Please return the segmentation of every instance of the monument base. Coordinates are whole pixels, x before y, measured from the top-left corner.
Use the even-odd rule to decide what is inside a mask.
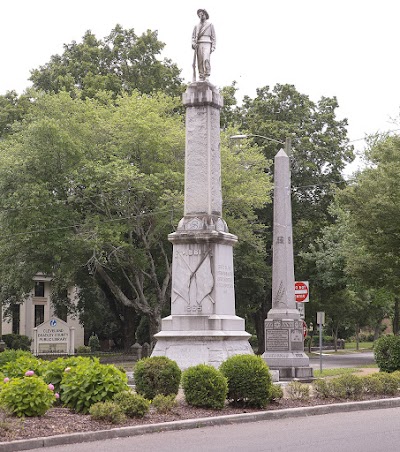
[[[313,381],[313,370],[309,365],[309,357],[303,352],[265,352],[262,357],[271,370],[279,370],[279,381],[284,381],[296,379],[304,381]]]
[[[240,354],[254,354],[248,340],[251,335],[243,331],[222,331],[224,330],[204,331],[197,331],[162,331],[155,335],[157,342],[151,356],[165,356],[177,362],[181,370],[200,364],[206,364],[211,365],[217,368],[229,357]]]

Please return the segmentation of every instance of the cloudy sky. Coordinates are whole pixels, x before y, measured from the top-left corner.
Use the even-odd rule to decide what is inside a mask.
[[[198,20],[196,14],[197,8],[206,8],[215,27],[217,36],[217,50],[212,56],[212,73],[210,81],[220,87],[237,80],[240,100],[244,95],[255,96],[256,88],[279,83],[290,83],[316,102],[321,96],[337,96],[339,104],[338,116],[348,118],[350,139],[357,140],[375,132],[399,129],[400,85],[399,69],[400,65],[399,38],[400,4],[399,0],[249,0],[245,1],[177,0],[112,0],[69,0],[65,2],[54,0],[10,0],[1,4],[2,23],[0,27],[0,95],[13,88],[20,94],[29,84],[30,70],[48,62],[51,55],[62,53],[64,43],[80,41],[85,31],[90,29],[98,38],[104,38],[117,23],[140,34],[147,29],[158,30],[160,40],[166,43],[163,55],[173,60],[182,70],[182,75],[187,82],[191,80],[192,53],[190,39],[193,27]],[[356,149],[364,149],[364,140],[354,141]]]

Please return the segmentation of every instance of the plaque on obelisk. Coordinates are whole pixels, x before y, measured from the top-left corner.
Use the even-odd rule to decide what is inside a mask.
[[[265,323],[265,351],[263,358],[271,369],[278,370],[280,379],[303,378],[312,377],[312,370],[309,366],[309,357],[304,353],[303,330],[303,323],[295,304],[295,285],[293,251],[290,164],[289,158],[284,150],[280,150],[275,157],[274,161],[273,236],[272,294],[272,308],[268,313]]]
[[[227,225],[222,216],[221,163],[220,154],[220,110],[223,104],[221,95],[215,86],[208,81],[210,69],[209,56],[215,45],[215,30],[208,25],[207,20],[209,16],[205,10],[199,10],[200,24],[196,26],[193,35],[195,58],[201,56],[199,63],[199,81],[193,81],[183,95],[183,104],[186,109],[185,186],[184,216],[179,223],[177,231],[169,235],[169,239],[173,246],[171,301],[171,315],[163,319],[161,331],[154,336],[157,340],[152,356],[166,356],[176,361],[182,369],[202,363],[210,364],[218,367],[225,359],[236,354],[253,353],[248,340],[250,336],[244,329],[244,320],[235,315],[235,302],[233,256],[233,247],[237,240],[236,236],[229,233]]]

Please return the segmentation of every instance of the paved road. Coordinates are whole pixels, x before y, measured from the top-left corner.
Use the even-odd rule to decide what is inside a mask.
[[[297,418],[264,421],[224,426],[204,427],[193,430],[157,433],[134,437],[38,449],[30,452],[130,452],[134,451],[181,452],[306,452],[314,451],[333,452],[372,452],[390,450],[399,450],[400,438],[400,407],[384,409],[321,415]]]
[[[363,352],[361,353],[337,354],[338,355],[326,354],[323,353],[322,358],[322,362],[323,368],[333,368],[356,367],[362,365],[366,365],[375,363],[374,356],[373,352]],[[319,359],[320,359],[319,355],[313,355],[310,359],[310,365],[315,369],[319,369],[320,363]]]

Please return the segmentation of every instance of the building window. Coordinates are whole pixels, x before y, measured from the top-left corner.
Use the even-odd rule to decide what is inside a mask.
[[[42,281],[36,281],[35,283],[34,296],[37,297],[44,297],[44,287],[45,283]]]
[[[41,324],[44,323],[44,305],[35,305],[35,319],[34,326],[36,327]]]
[[[12,306],[12,333],[15,334],[20,334],[20,304],[16,304]]]

